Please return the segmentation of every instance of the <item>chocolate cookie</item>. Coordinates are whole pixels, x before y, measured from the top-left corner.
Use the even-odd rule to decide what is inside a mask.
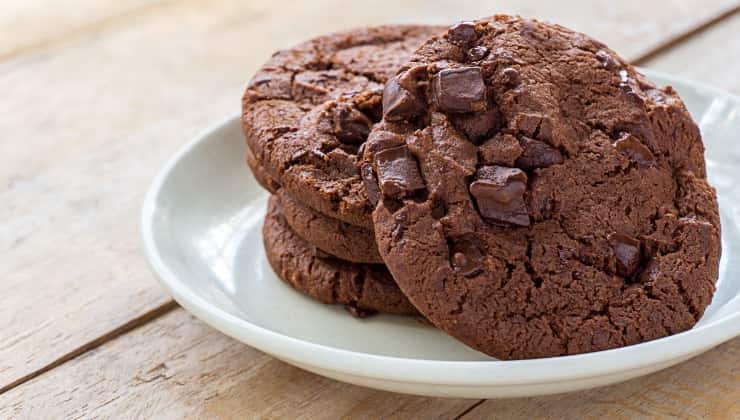
[[[602,43],[563,27],[514,17],[498,16],[474,22],[463,22],[425,43],[386,85],[383,100],[384,123],[376,125],[365,148],[368,193],[378,205],[373,215],[379,251],[401,289],[423,315],[437,326],[476,349],[502,359],[534,358],[582,353],[635,344],[687,330],[696,323],[713,297],[720,253],[720,225],[715,191],[707,184],[701,134],[672,87],[657,88]]]
[[[373,125],[381,117],[381,94],[384,83],[422,42],[440,28],[427,26],[381,26],[323,36],[275,54],[252,78],[243,97],[243,128],[249,147],[266,172],[299,201],[327,215],[371,230],[371,211],[359,173],[357,153]]]
[[[279,190],[280,186],[259,164],[249,148],[246,153],[246,160],[247,164],[251,171],[256,181],[266,190],[271,193],[275,193]]]
[[[300,236],[310,244],[331,255],[351,262],[383,264],[375,243],[374,232],[321,214],[290,197],[283,189],[276,193],[279,199],[281,208],[288,224],[294,232]]]
[[[386,313],[408,315],[418,313],[401,292],[386,269],[381,265],[359,264],[343,261],[321,253],[293,232],[288,225],[279,206],[277,197],[273,195],[270,199],[263,229],[263,240],[268,260],[279,277],[300,292],[327,304],[344,304],[354,316],[365,316],[377,311]]]

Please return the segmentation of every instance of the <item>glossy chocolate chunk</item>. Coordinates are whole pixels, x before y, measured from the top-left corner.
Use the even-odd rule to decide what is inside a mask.
[[[459,240],[455,240],[452,245],[450,251],[451,264],[455,270],[459,272],[464,276],[469,277],[473,277],[479,274],[483,271],[485,254],[479,241],[472,240],[463,238]]]
[[[398,121],[411,119],[423,112],[425,105],[411,76],[411,71],[407,71],[392,78],[386,83],[383,93],[383,117],[389,121]]]
[[[399,199],[405,197],[418,190],[425,188],[425,184],[420,174],[417,162],[406,146],[402,146],[383,150],[375,155],[375,163],[381,192],[385,197]]]
[[[467,45],[471,43],[477,39],[477,34],[475,28],[475,24],[472,22],[461,22],[454,25],[448,30],[448,39],[453,43],[457,45],[463,46]]]
[[[640,242],[634,238],[620,234],[614,233],[609,235],[608,239],[612,246],[616,260],[616,264],[617,274],[623,277],[629,277],[633,275],[640,263],[641,256],[640,249]]]
[[[333,117],[334,131],[337,138],[340,142],[347,144],[361,144],[366,140],[372,126],[371,120],[356,108],[350,104],[342,102],[337,102],[335,107],[332,108]]]
[[[518,85],[521,81],[521,77],[519,72],[514,68],[509,67],[502,70],[503,81],[507,86],[512,87]]]
[[[466,135],[468,139],[476,144],[492,136],[500,128],[502,117],[497,109],[490,109],[484,112],[465,114],[453,114],[450,117],[454,125]]]
[[[378,185],[377,179],[372,169],[372,165],[364,165],[361,169],[361,173],[366,192],[367,198],[374,207],[380,199],[380,191]]]
[[[486,106],[486,89],[480,67],[456,67],[442,70],[435,75],[432,82],[432,89],[436,106],[440,111],[447,112],[477,112],[485,110]]]
[[[504,222],[527,227],[530,223],[528,212],[524,199],[527,184],[527,176],[523,171],[517,168],[510,168],[499,166],[484,166],[477,171],[475,181],[470,184],[470,192],[474,197],[480,213],[486,220],[497,222]]]
[[[562,163],[563,159],[562,155],[558,150],[543,142],[524,137],[521,139],[521,145],[523,148],[523,152],[516,161],[516,166],[528,170],[547,167],[556,164]]]
[[[629,133],[623,133],[621,137],[614,143],[614,145],[618,151],[626,156],[640,167],[645,167],[649,166],[654,162],[655,158],[651,151],[635,136]]]
[[[469,60],[474,61],[479,61],[483,59],[487,56],[489,52],[488,48],[487,48],[483,46],[477,46],[468,50],[468,56]]]

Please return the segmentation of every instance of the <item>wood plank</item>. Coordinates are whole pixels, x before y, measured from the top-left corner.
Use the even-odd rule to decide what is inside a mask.
[[[237,111],[241,89],[253,70],[274,50],[320,32],[391,20],[388,8],[373,2],[360,2],[347,9],[340,0],[296,3],[279,11],[267,2],[246,3],[222,0],[211,2],[181,2],[127,19],[127,25],[105,27],[89,37],[80,37],[0,63],[0,127],[3,133],[12,133],[12,140],[0,142],[0,234],[0,327],[0,389],[34,375],[129,322],[171,302],[156,283],[140,253],[137,213],[144,193],[157,169],[185,140],[214,121]],[[576,7],[541,6],[539,1],[507,1],[461,5],[451,1],[438,2],[431,8],[426,1],[393,1],[393,20],[442,22],[504,10],[547,18],[596,34],[618,49],[635,55],[730,6],[729,1],[681,0],[662,13],[648,14],[645,7],[659,7],[632,0],[615,7],[611,1],[580,1]],[[589,18],[598,11],[602,21]],[[643,37],[637,44],[635,33]]]
[[[26,384],[0,396],[0,419],[33,418],[43,413],[45,418],[147,418],[156,413],[157,418],[303,418],[307,419],[351,417],[394,418],[451,418],[467,409],[474,401],[425,398],[388,393],[340,383],[292,367],[222,335],[193,318],[181,308],[149,324],[102,346]]]
[[[684,43],[669,51],[657,55],[643,65],[649,68],[675,74],[712,85],[740,96],[740,31],[740,12],[732,16],[718,25],[701,32]]]
[[[87,32],[91,32],[120,19],[143,12],[152,7],[161,6],[163,0],[130,0],[125,2],[113,0],[56,0],[52,6],[45,0],[2,1],[2,14],[0,14],[0,60],[15,55],[56,42],[62,39]]]
[[[674,368],[616,385],[580,392],[536,398],[489,400],[476,407],[465,415],[463,419],[538,419],[583,418],[588,419],[611,418],[619,419],[652,418],[732,419],[740,416],[740,337]]]
[[[740,418],[740,337],[721,346],[684,364],[650,376],[615,386],[561,396],[518,400],[488,401],[473,409],[465,418],[506,418],[510,415],[520,415],[526,418],[557,418],[571,416],[573,412],[589,418],[597,418],[606,416],[623,418],[644,417],[713,418]],[[740,67],[740,13],[735,15],[670,50],[653,57],[642,65],[646,67],[706,82],[740,95],[740,79],[736,76]]]

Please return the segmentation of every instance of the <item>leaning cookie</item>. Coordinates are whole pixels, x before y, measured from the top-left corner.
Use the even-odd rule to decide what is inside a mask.
[[[384,264],[378,252],[373,231],[328,217],[302,204],[288,195],[284,190],[279,190],[276,194],[279,199],[281,208],[288,224],[294,232],[300,236],[310,244],[331,255],[347,261],[361,263]]]
[[[383,123],[376,125],[365,148],[368,193],[378,205],[373,215],[378,249],[399,286],[420,312],[438,327],[476,349],[502,359],[534,358],[582,353],[635,344],[688,330],[697,322],[713,298],[720,254],[720,224],[715,190],[707,183],[701,134],[674,89],[656,87],[602,43],[563,27],[520,18],[498,16],[453,26],[442,36],[430,38],[385,86]]]
[[[437,27],[394,25],[360,29],[323,36],[277,53],[260,69],[247,86],[242,103],[242,123],[247,142],[257,161],[271,177],[299,201],[331,217],[371,230],[371,207],[367,200],[359,173],[357,153],[374,123],[379,121],[381,113],[381,93],[383,84],[424,40],[441,29]]]
[[[401,292],[386,269],[381,265],[359,264],[347,262],[322,254],[293,232],[288,225],[279,206],[277,197],[272,196],[269,201],[268,208],[263,229],[263,240],[268,260],[278,276],[285,282],[300,292],[324,303],[345,305],[354,316],[363,316],[376,312],[405,315],[413,315],[418,313]]]

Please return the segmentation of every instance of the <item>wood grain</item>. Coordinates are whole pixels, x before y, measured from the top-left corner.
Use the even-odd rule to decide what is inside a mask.
[[[628,57],[637,57],[734,6],[737,2],[685,0],[667,3],[630,1],[578,1],[571,7],[529,0],[489,2],[422,1],[360,2],[344,8],[341,1],[299,2],[279,8],[266,2],[213,1],[185,1],[135,9],[117,24],[104,24],[59,43],[39,44],[0,63],[0,128],[13,136],[0,145],[0,278],[0,389],[67,359],[135,319],[169,304],[169,297],[158,287],[141,254],[138,236],[138,207],[152,177],[168,156],[189,138],[214,121],[237,111],[242,86],[254,70],[274,50],[318,33],[367,23],[424,21],[440,23],[505,11],[546,18],[594,34]],[[69,396],[44,391],[37,384],[64,371],[61,382],[75,388],[66,366],[73,365],[94,383],[121,372],[108,372],[106,365],[86,365],[90,352],[0,396],[5,405],[15,407],[19,395],[37,395],[34,407],[53,407]],[[152,350],[165,351],[171,344],[165,326],[145,340]],[[136,394],[141,412],[160,403],[158,392]],[[80,27],[72,13],[50,12],[59,27]],[[237,412],[251,408],[239,404],[238,393],[219,402]],[[376,394],[373,407],[406,397]],[[200,392],[187,382],[177,385],[185,396]],[[297,371],[307,386],[325,380]],[[291,408],[317,404],[309,395]],[[145,330],[148,326],[110,342],[114,345]],[[184,354],[193,343],[183,334]],[[335,393],[346,386],[329,381]],[[120,353],[117,358],[135,357]],[[139,364],[149,360],[133,358]],[[435,404],[425,400],[418,405]]]
[[[465,415],[463,419],[489,419],[493,418],[510,419],[553,419],[568,418],[591,419],[677,418],[686,419],[737,419],[740,415],[740,337],[678,366],[647,376],[616,385],[581,392],[535,398],[496,400],[489,400],[476,407]]]
[[[278,361],[231,339],[206,326],[182,310],[182,308],[57,368],[45,375],[0,396],[0,419],[32,419],[42,413],[47,418],[146,418],[156,413],[157,418],[303,418],[307,419],[351,417],[393,418],[406,419],[451,418],[461,413],[473,403],[469,400],[450,400],[415,397],[377,391],[345,384],[308,373]]]
[[[100,27],[132,15],[138,14],[149,8],[161,5],[163,0],[132,0],[126,1],[104,0],[56,0],[52,5],[43,0],[25,0],[23,1],[3,1],[0,17],[0,59],[23,53],[75,35],[91,34]]]

